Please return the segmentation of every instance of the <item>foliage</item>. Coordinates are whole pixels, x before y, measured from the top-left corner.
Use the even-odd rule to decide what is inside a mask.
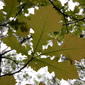
[[[16,50],[17,53],[22,53],[20,54],[24,55],[28,57],[24,60],[21,61],[24,63],[23,67],[19,67],[21,68],[17,71],[1,75],[0,76],[12,75],[19,72],[28,65],[32,67],[33,69],[37,70],[42,67],[44,66],[48,66],[50,72],[54,71],[58,78],[62,78],[66,79],[70,78],[70,79],[74,78],[78,78],[77,70],[76,69],[74,65],[73,65],[75,60],[79,60],[83,58],[84,58],[85,52],[85,39],[81,38],[83,39],[80,38],[81,33],[83,36],[83,33],[81,32],[85,31],[85,15],[84,11],[82,15],[78,14],[80,9],[84,9],[84,6],[82,6],[82,1],[76,0],[75,1],[79,1],[79,2],[80,4],[75,7],[74,11],[70,9],[69,10],[68,1],[63,7],[60,2],[61,1],[56,0],[52,1],[52,0],[9,0],[4,0],[5,4],[4,9],[0,10],[0,22],[1,20],[0,28],[2,31],[5,27],[9,30],[8,31],[6,35],[0,34],[4,36],[1,38],[1,42],[4,42],[7,46],[11,47],[11,50]],[[39,7],[39,11],[35,9],[35,13],[34,15],[30,15],[27,17],[23,15],[26,13],[28,13],[28,8],[34,7],[37,6]],[[59,59],[61,54],[62,54],[66,57],[64,62],[58,62]],[[7,56],[3,54],[9,53],[8,52],[4,53],[1,53],[2,57],[2,59],[4,55],[5,57]],[[61,43],[63,40],[64,43],[60,46],[59,47],[58,43]],[[4,10],[7,14],[4,15],[3,12]],[[35,31],[32,33],[29,31],[31,30]],[[42,58],[42,56],[46,57],[47,58]],[[10,18],[13,18],[11,21]],[[10,58],[12,58],[10,54]],[[24,44],[25,46],[22,45]],[[31,53],[28,52],[30,51]]]

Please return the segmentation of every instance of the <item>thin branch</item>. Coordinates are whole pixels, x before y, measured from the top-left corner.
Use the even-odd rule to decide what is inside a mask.
[[[68,17],[75,20],[80,21],[85,21],[85,17],[81,19],[78,19],[72,16],[67,14],[60,9],[59,7],[54,4],[52,0],[49,0],[49,1],[52,5],[54,9],[64,16],[67,17]]]
[[[22,8],[23,10],[24,8],[26,4],[27,3],[23,3],[21,7],[17,13],[16,12],[15,18],[22,12]]]
[[[52,0],[49,0],[55,10],[56,10],[63,15],[63,16],[72,18],[76,20],[77,19],[73,17],[64,13],[61,9],[54,4]]]
[[[23,8],[25,7],[25,2],[24,4],[19,10],[14,17],[14,19],[21,13]],[[8,27],[7,24],[8,24],[14,20],[11,21],[9,20],[4,23],[0,23],[0,26],[4,27]]]
[[[3,53],[1,54],[4,55],[9,52],[13,50],[8,50]]]
[[[34,57],[30,57],[32,58],[21,68],[19,70],[12,73],[8,73],[6,74],[0,75],[0,77],[6,76],[10,76],[20,72],[22,70],[33,60],[34,60]]]
[[[7,25],[7,23],[0,23],[0,26],[4,26],[3,27]]]
[[[20,43],[22,44],[27,40],[31,39],[33,37],[31,36],[29,37],[27,37],[23,39]]]
[[[19,65],[17,64],[19,63],[15,62],[17,61],[7,57],[2,57],[3,60],[3,58],[6,59],[13,61],[15,64]]]
[[[64,15],[64,19],[66,28],[66,33],[69,33],[68,27],[67,23],[68,25],[66,17]]]
[[[6,48],[3,50],[2,51],[3,54],[8,48],[9,47]]]

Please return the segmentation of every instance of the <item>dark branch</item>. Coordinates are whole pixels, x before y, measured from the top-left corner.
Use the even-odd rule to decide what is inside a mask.
[[[20,72],[22,70],[33,60],[34,60],[34,57],[30,57],[32,58],[21,68],[17,71],[12,73],[8,73],[6,74],[0,75],[0,77],[6,76],[10,76]]]
[[[6,23],[0,23],[0,26],[6,26],[8,24]]]
[[[15,18],[22,12],[22,8],[23,10],[24,8],[26,4],[27,3],[23,3],[21,6],[21,7],[17,13],[16,12]]]
[[[27,37],[23,39],[20,43],[22,44],[27,40],[31,39],[33,37],[31,36],[29,37]]]
[[[77,22],[80,21],[85,21],[85,18],[79,19],[76,18],[72,16],[67,14],[57,6],[54,4],[52,0],[50,0],[48,1],[52,4],[53,8],[65,17],[68,17],[77,21]]]
[[[13,50],[7,50],[9,51],[5,51],[5,52],[1,54],[4,55],[9,52]]]
[[[19,63],[15,62],[17,61],[7,57],[2,57],[3,60],[3,58],[6,59],[13,61],[15,64],[19,65],[17,64]]]
[[[55,10],[62,14],[63,16],[73,18],[72,16],[66,14],[58,7],[54,4],[52,0],[49,0]],[[75,17],[74,19],[76,19]]]
[[[15,14],[14,19],[22,12],[22,8],[23,10],[24,8],[26,4],[27,3],[23,3],[23,4],[17,13]],[[14,20],[11,21],[9,20],[3,23],[0,23],[0,26],[5,27],[9,27],[6,25],[13,21]]]

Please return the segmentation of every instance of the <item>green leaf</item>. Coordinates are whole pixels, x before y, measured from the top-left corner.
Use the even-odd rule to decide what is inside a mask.
[[[4,10],[0,10],[0,23],[4,21],[3,20],[5,19],[5,16],[2,11]]]
[[[80,38],[75,35],[69,34],[70,35],[66,35],[64,41],[64,45],[63,43],[62,48],[73,48],[73,50],[70,50],[62,52],[62,53],[70,58],[70,59],[75,60],[79,60],[85,57],[84,54],[85,56],[85,39]]]
[[[29,34],[29,26],[28,26],[26,21],[26,17],[25,16],[23,20],[22,18],[24,17],[17,17],[22,19],[18,20],[20,19],[17,19],[14,21],[9,22],[10,26],[15,30],[16,30],[16,34],[20,36],[25,37]],[[21,20],[21,21],[20,22],[20,20]]]
[[[8,19],[10,17],[15,15],[17,10],[17,6],[18,4],[17,0],[4,0],[5,4],[4,11],[8,13],[7,14],[6,18]]]
[[[67,50],[71,49],[68,47],[65,49],[65,47],[62,47],[62,48],[57,45],[57,40],[55,39],[53,39],[48,35],[52,32],[59,31],[59,28],[63,27],[62,26],[59,22],[62,18],[62,16],[58,14],[57,13],[52,7],[53,6],[46,6],[48,7],[44,7],[37,11],[35,15],[32,16],[30,21],[29,22],[30,27],[32,27],[35,32],[33,35],[33,41],[34,55],[35,59],[31,62],[30,62],[29,66],[30,64],[34,69],[38,69],[44,66],[48,66],[49,67],[49,71],[52,71],[50,72],[54,71],[56,75],[58,75],[59,78],[66,78],[64,79],[71,78],[78,78],[77,72],[75,67],[69,63],[70,61],[62,63],[58,63],[57,61],[59,57],[60,54],[65,50],[67,52]],[[41,59],[39,55],[38,57],[36,54],[36,52],[41,52],[41,55],[56,56],[58,56],[56,62],[55,60],[51,60],[46,58],[47,59]],[[44,50],[42,48],[43,45],[47,44],[48,40],[52,40],[53,42],[53,47],[48,47],[48,49]],[[68,68],[70,68],[70,72],[69,70]]]
[[[77,37],[76,35],[68,34],[70,35],[65,35],[64,40],[64,44],[63,42],[62,46],[59,47],[55,45],[57,44],[55,43],[53,47],[49,47],[49,48],[43,51],[42,51],[41,55],[53,56],[57,56],[58,59],[59,57],[59,55],[62,54],[66,56],[68,58],[73,61],[75,60],[79,60],[85,57],[84,54],[85,56],[85,46],[84,48],[85,44],[85,39]],[[57,41],[53,41],[55,42]]]
[[[57,74],[55,75],[60,75],[57,77],[62,78],[66,78],[64,79],[71,78],[78,78],[77,72],[75,67],[69,60],[73,61],[74,63],[74,60],[80,60],[85,54],[84,50],[85,48],[84,49],[85,44],[85,40],[84,39],[82,40],[77,37],[73,36],[70,33],[70,37],[69,35],[65,36],[64,43],[62,46],[58,46],[57,43],[57,39],[53,39],[48,35],[52,32],[57,31],[63,26],[58,22],[62,19],[62,16],[57,14],[57,12],[55,12],[51,6],[47,6],[42,8],[38,11],[36,13],[33,17],[32,16],[30,22],[29,20],[30,26],[31,27],[34,29],[35,33],[33,35],[33,40],[34,52],[34,57],[36,58],[38,59],[36,59],[31,62],[30,63],[31,66],[36,69],[36,68],[38,69],[43,66],[48,66],[50,71],[51,70],[53,71]],[[40,55],[55,56],[56,56],[56,62],[55,60],[51,60],[46,58],[47,59],[41,59],[39,55],[37,57],[36,54],[35,56],[36,52],[40,52],[41,53]],[[69,59],[68,62],[58,63],[57,61],[59,57],[60,54],[63,54],[64,55]],[[47,40],[52,40],[53,44],[53,45],[51,48],[49,45],[48,49],[44,50],[43,51],[42,46],[46,44],[49,41]],[[70,68],[70,72],[69,70]]]
[[[81,6],[85,6],[85,1],[83,0],[72,0],[75,2],[79,2]]]
[[[22,53],[24,55],[28,55],[28,50],[31,48],[28,46],[24,47],[24,45],[23,47],[19,41],[18,41],[14,35],[10,35],[5,38],[3,40],[4,43],[8,45],[7,46],[11,47],[12,50],[16,50],[18,54],[19,53]]]
[[[30,67],[31,65],[33,69],[37,70],[42,67],[47,66],[48,66],[49,72],[55,72],[56,77],[61,78],[59,79],[65,78],[63,79],[67,79],[70,78],[68,79],[78,78],[77,70],[76,69],[74,65],[71,65],[69,61],[63,62],[64,63],[59,63],[55,60],[50,60],[49,58],[43,59],[44,58],[39,59],[35,58],[32,62],[29,63]]]
[[[53,8],[50,4],[49,6],[46,6],[39,9],[41,10],[36,11],[35,15],[32,15],[30,21],[28,16],[27,20],[22,14],[22,16],[18,16],[19,23],[21,20],[21,22],[25,22],[27,25],[27,29],[29,29],[29,27],[33,29],[34,30],[34,34],[32,35],[33,39],[32,42],[33,40],[33,46],[34,50],[33,54],[34,60],[33,60],[28,64],[31,66],[35,69],[38,69],[44,66],[48,66],[50,72],[54,71],[57,77],[58,76],[60,78],[68,79],[69,78],[78,78],[78,75],[76,69],[74,65],[70,63],[70,61],[68,60],[64,62],[60,63],[57,62],[59,58],[60,54],[62,54],[64,55],[69,59],[73,61],[75,60],[79,60],[84,57],[85,53],[85,47],[84,49],[85,44],[85,40],[83,39],[78,39],[80,38],[73,36],[75,35],[68,35],[64,36],[62,35],[66,34],[66,30],[62,29],[63,30],[61,34],[61,38],[64,38],[65,36],[64,43],[62,46],[58,46],[57,43],[57,38],[55,38],[55,39],[50,36],[50,32],[51,33],[58,31],[62,28],[62,24],[60,22],[63,18],[62,19],[62,15],[58,14]],[[9,36],[3,39],[4,44],[5,43],[13,49],[17,50],[18,53],[23,53],[21,54],[27,55],[27,51],[29,50],[29,47],[26,48],[21,45],[18,41],[15,36],[11,35],[11,37],[9,34]],[[19,29],[16,32],[16,34],[20,34],[22,36],[25,34],[22,30],[24,29],[22,28],[26,29],[21,25],[21,29],[20,30],[18,26],[17,27],[17,22],[19,24],[17,21],[15,24],[16,27],[14,27]],[[43,50],[42,46],[48,44],[46,43],[50,40],[52,40],[53,44],[53,46],[49,46],[46,50]],[[57,57],[53,60],[48,59],[50,58],[42,59],[40,58],[41,55],[51,56],[55,56]],[[14,24],[14,23],[12,24],[11,22],[12,28]],[[40,53],[40,55],[39,55],[36,53]],[[22,33],[24,34],[21,34]]]
[[[37,11],[36,11],[35,15],[31,16],[31,20],[29,20],[29,25],[32,29],[33,27],[33,29],[35,33],[33,35],[33,43],[34,49],[37,51],[35,52],[40,51],[42,50],[42,45],[45,45],[46,44],[48,40],[52,39],[53,38],[49,37],[51,32],[58,31],[59,31],[60,27],[61,29],[61,24],[59,22],[61,19],[61,15],[60,15],[57,13],[56,12],[52,7],[51,5],[49,6],[44,7]]]
[[[50,0],[29,0],[35,4],[36,7],[38,4],[39,7],[46,6],[50,4],[49,1]],[[28,1],[28,0],[27,0],[27,1]]]

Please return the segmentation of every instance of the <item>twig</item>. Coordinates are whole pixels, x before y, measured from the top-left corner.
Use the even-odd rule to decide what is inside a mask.
[[[18,73],[28,65],[34,58],[35,57],[31,57],[31,59],[21,68],[17,71],[12,73],[8,73],[6,74],[0,75],[0,77],[6,76],[10,76],[15,74]]]
[[[3,58],[6,59],[13,61],[15,64],[19,65],[17,64],[19,63],[15,62],[17,61],[7,57],[2,57],[3,60]]]
[[[52,0],[49,0],[49,1],[52,5],[54,9],[63,15],[64,17],[68,17],[77,21],[77,22],[80,21],[85,21],[85,17],[80,19],[78,19],[68,14],[67,14],[63,11],[57,6],[54,4]]]

